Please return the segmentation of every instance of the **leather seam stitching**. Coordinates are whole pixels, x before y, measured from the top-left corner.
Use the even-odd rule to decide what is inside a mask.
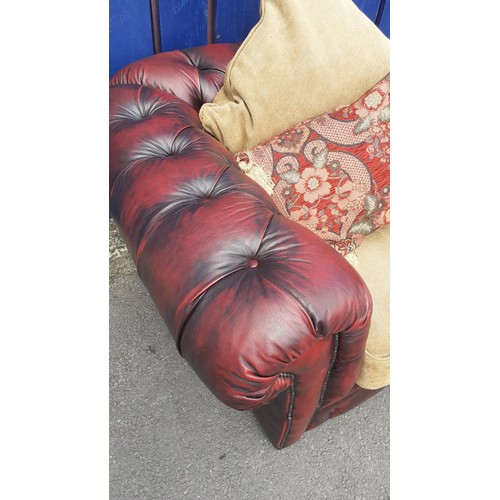
[[[335,335],[334,336],[334,344],[333,349],[332,360],[324,381],[318,404],[316,410],[312,416],[310,422],[311,422],[316,414],[320,408],[323,402],[326,390],[331,373],[337,358],[339,339],[340,333]]]
[[[286,418],[287,422],[286,425],[285,430],[281,439],[278,446],[278,449],[283,449],[285,442],[292,424],[293,417],[293,413],[295,401],[295,375],[292,373],[280,373],[280,377],[286,377],[291,378],[292,382],[289,388],[290,394],[290,399],[287,412]]]

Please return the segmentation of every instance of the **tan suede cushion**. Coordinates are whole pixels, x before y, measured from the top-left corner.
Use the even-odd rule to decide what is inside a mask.
[[[387,224],[364,238],[363,242],[356,250],[358,263],[355,267],[369,288],[373,301],[373,312],[371,326],[367,342],[364,362],[361,374],[357,384],[366,389],[377,389],[390,384],[390,224]]]
[[[389,41],[351,0],[261,0],[261,17],[228,65],[223,86],[212,103],[204,104],[200,111],[200,118],[205,129],[219,140],[233,153],[248,149],[301,122],[342,105],[351,103],[389,73]]]

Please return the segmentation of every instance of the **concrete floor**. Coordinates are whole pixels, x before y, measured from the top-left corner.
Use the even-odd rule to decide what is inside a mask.
[[[206,500],[283,499],[331,499],[340,500],[389,498],[389,387],[359,407],[306,433],[299,442],[281,451],[275,450],[264,435],[252,413],[232,410],[217,400],[178,354],[169,333],[144,287],[135,273],[117,277],[110,285],[110,500],[139,499],[143,500],[198,499]]]

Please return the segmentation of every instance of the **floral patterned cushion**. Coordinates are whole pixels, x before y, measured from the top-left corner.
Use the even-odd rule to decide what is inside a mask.
[[[270,141],[234,156],[240,168],[269,192],[281,213],[306,226],[328,242],[344,256],[355,250],[365,236],[390,221],[390,76],[387,75],[355,102],[309,120],[276,136]]]

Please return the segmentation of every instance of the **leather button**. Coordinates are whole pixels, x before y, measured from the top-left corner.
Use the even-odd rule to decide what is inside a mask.
[[[258,267],[259,264],[257,260],[253,259],[252,259],[248,261],[248,267],[253,268],[254,268]]]

